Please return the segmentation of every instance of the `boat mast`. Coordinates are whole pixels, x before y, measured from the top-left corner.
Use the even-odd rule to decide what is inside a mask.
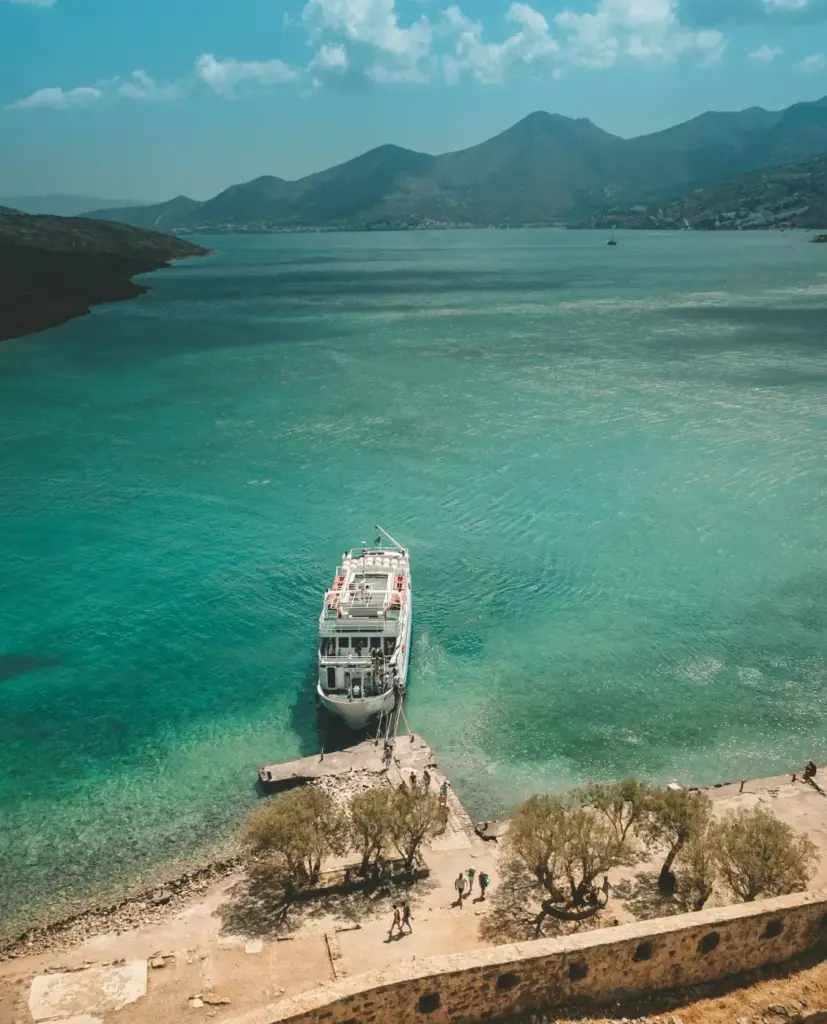
[[[404,547],[389,534],[380,526],[376,524],[376,529],[385,537],[397,548],[404,553],[405,551]]]

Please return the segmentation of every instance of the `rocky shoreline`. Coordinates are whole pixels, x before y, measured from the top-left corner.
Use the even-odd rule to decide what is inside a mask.
[[[0,962],[20,958],[67,950],[94,936],[110,931],[119,932],[164,920],[204,893],[212,884],[236,873],[242,868],[242,859],[239,853],[192,868],[110,905],[91,907],[53,923],[31,929],[6,941],[0,939]]]
[[[0,275],[4,283],[0,297],[0,342],[45,330],[89,313],[93,305],[133,298],[147,292],[147,287],[133,282],[132,277],[170,266],[170,261],[212,254],[209,250],[175,237],[101,221],[24,214],[0,208]]]

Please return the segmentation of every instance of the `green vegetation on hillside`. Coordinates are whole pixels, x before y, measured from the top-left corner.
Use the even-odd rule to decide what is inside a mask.
[[[775,228],[821,228],[827,225],[827,153],[812,159],[780,168],[746,174],[707,188],[699,188],[688,195],[660,206],[611,207],[579,226],[602,228],[614,226],[625,228],[717,230],[757,230]]]

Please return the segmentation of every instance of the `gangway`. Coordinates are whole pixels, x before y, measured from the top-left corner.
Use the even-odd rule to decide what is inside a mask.
[[[394,685],[394,704],[389,712],[383,711],[380,717],[375,740],[377,746],[381,737],[383,741],[383,762],[389,765],[393,758],[394,749],[400,726],[400,722],[404,722],[405,727],[410,733],[410,728],[405,717],[403,707],[405,690],[402,686]]]

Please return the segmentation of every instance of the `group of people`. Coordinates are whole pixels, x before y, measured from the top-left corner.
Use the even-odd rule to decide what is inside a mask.
[[[475,880],[477,876],[475,867],[469,867],[465,873],[460,872],[455,881],[454,886],[458,894],[456,904],[454,905],[461,907],[466,894],[469,898],[472,894]],[[486,891],[490,883],[490,878],[486,872],[480,872],[478,878],[478,883],[480,891],[479,901],[484,901],[486,896]]]
[[[398,937],[402,937],[405,933],[404,928],[408,928],[408,934],[412,934],[412,928],[411,923],[412,917],[409,904],[406,900],[404,903],[394,905],[393,920],[388,935],[388,940],[392,939],[395,929],[398,933]]]
[[[409,787],[403,778],[398,787],[399,792],[406,792],[410,786],[410,791],[415,791],[420,783],[416,772],[412,770],[409,777]],[[422,788],[429,791],[432,778],[427,768],[423,772],[421,782]],[[446,779],[441,785],[439,791],[439,795],[441,803],[447,803],[448,783]]]

